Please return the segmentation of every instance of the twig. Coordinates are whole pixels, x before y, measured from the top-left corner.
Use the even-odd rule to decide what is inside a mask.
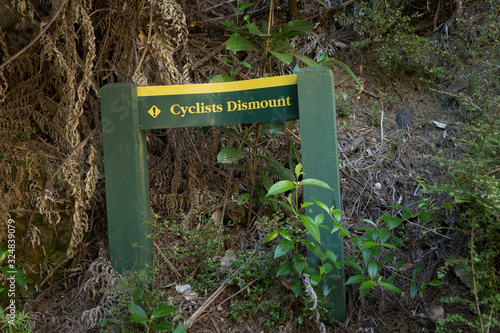
[[[68,0],[63,0],[59,8],[50,21],[46,24],[42,30],[31,42],[18,52],[2,64],[0,66],[0,70],[3,68],[23,53],[28,49],[45,33],[68,2]]]
[[[148,48],[152,30],[153,14],[153,6],[154,5],[150,4],[150,18],[148,34],[146,44],[144,50],[144,51],[135,70],[133,75],[135,75],[139,70],[141,66]]]
[[[205,57],[201,59],[191,66],[191,70],[194,70],[210,59],[215,55],[224,49],[227,43],[227,41],[222,44],[208,53]]]
[[[188,329],[195,323],[200,315],[205,311],[207,307],[211,305],[215,300],[225,289],[228,285],[224,282],[198,309],[191,317],[187,319],[185,323],[185,327]]]
[[[203,163],[199,155],[195,145],[194,144],[187,128],[184,128],[189,141],[194,150],[197,157],[197,158],[202,165]]]
[[[176,274],[179,278],[181,278],[181,274],[177,271],[175,267],[168,259],[157,244],[158,243],[154,242],[153,243],[158,250],[161,255],[165,260],[169,266]]]
[[[293,136],[300,142],[301,140],[301,138],[294,133],[288,128],[286,128],[285,131]]]
[[[483,322],[480,308],[479,303],[478,290],[476,282],[476,276],[474,262],[474,228],[473,226],[475,221],[475,216],[473,216],[471,230],[470,248],[471,268],[472,277],[474,292],[473,292],[475,299],[475,303],[478,317],[480,322],[481,332],[484,333],[484,326]]]
[[[223,304],[227,301],[234,297],[235,296],[242,292],[248,288],[255,282],[259,279],[261,278],[259,277],[257,278],[256,278],[244,287],[237,292],[227,298],[216,306],[217,307],[221,306]],[[207,315],[208,313],[202,317],[199,319],[201,319]]]
[[[260,128],[261,124],[257,123],[255,135],[255,139],[253,149],[253,153],[252,166],[250,182],[250,189],[249,204],[247,224],[246,226],[247,230],[251,226],[253,207],[253,198],[255,186],[256,169],[257,151],[260,135]]]

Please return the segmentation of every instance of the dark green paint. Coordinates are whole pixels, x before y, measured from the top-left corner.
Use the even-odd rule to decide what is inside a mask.
[[[137,101],[137,86],[128,82],[104,86],[101,91],[101,105],[104,155],[107,212],[110,261],[115,269],[122,274],[128,271],[141,269],[152,262],[152,241],[145,236],[151,234],[148,171],[146,135],[146,131],[139,131]],[[137,243],[138,247],[133,247],[133,243]]]
[[[153,96],[139,97],[140,129],[148,129],[215,126],[284,120],[298,119],[297,86],[295,85],[274,87],[222,93]],[[250,110],[230,111],[236,106],[238,101],[249,103],[273,100],[283,99],[290,106],[270,107]],[[154,105],[161,111],[155,119],[148,112]],[[192,113],[186,112],[183,117],[180,106],[186,107],[193,106]],[[208,107],[219,112],[201,113]],[[174,106],[173,112],[178,114],[173,114],[170,109]]]
[[[319,179],[329,184],[333,191],[315,186],[304,186],[304,201],[309,201],[313,198],[337,209],[341,208],[337,144],[335,101],[333,75],[331,71],[316,67],[302,70],[298,73],[297,83],[298,87],[301,144],[303,171],[307,178]],[[337,285],[333,292],[331,300],[335,305],[333,317],[341,322],[345,321],[345,289],[344,282],[339,283],[335,280],[330,280],[330,287]],[[338,261],[343,260],[343,244],[337,233],[332,234],[324,228],[320,228],[321,236],[321,244],[323,251],[329,250],[338,255]],[[320,207],[314,205],[306,208],[308,216],[314,219],[315,215],[325,213]],[[309,263],[317,267],[320,259],[308,250]],[[324,223],[331,227],[333,222],[330,218],[325,217]],[[314,240],[309,234],[307,239]],[[343,268],[339,275],[343,276]]]

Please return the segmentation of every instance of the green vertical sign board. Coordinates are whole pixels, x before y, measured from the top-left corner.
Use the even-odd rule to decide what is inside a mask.
[[[306,71],[301,71],[298,76],[298,84],[301,144],[303,170],[307,178],[319,179],[329,184],[333,191],[316,186],[304,186],[304,200],[309,201],[313,198],[337,209],[341,209],[340,186],[338,162],[335,101],[333,75],[331,71],[326,71],[321,68],[311,68]],[[345,320],[345,288],[344,281],[328,280],[329,286],[334,287],[331,301],[335,303],[333,317],[342,322]],[[343,260],[343,244],[337,232],[332,234],[324,228],[320,228],[321,245],[324,251],[329,250],[336,254],[338,262]],[[306,214],[314,219],[315,215],[325,213],[319,206],[314,205],[306,207]],[[308,250],[308,262],[317,268],[320,263],[319,259],[315,254]],[[332,228],[333,222],[329,216],[325,216],[325,224]],[[312,236],[308,235],[308,239],[313,241]],[[339,275],[343,277],[343,268]]]
[[[131,270],[142,268],[147,264],[152,262],[152,241],[145,236],[151,234],[148,169],[146,131],[139,131],[139,117],[137,95],[137,88],[134,84],[126,83],[118,83],[104,86],[101,91],[101,109],[105,174],[106,196],[110,261],[115,269],[119,272],[124,273]]]
[[[101,91],[101,99],[108,228],[110,260],[117,271],[123,273],[145,267],[152,262],[152,241],[146,236],[151,234],[146,129],[229,125],[234,124],[300,119],[303,162],[303,169],[308,178],[320,179],[328,183],[334,191],[305,186],[304,197],[308,201],[313,198],[340,209],[340,197],[333,76],[332,72],[326,68],[318,67],[301,70],[298,74],[272,78],[211,84],[200,84],[177,86],[140,87],[127,83],[105,85]],[[338,261],[343,259],[342,240],[335,234],[329,234],[322,227],[321,244],[323,251],[329,250],[338,255]],[[344,282],[337,284],[331,300],[335,304],[333,317],[340,321],[345,321],[345,295]],[[306,214],[313,218],[321,212],[310,205]],[[312,253],[308,253],[309,263],[317,268],[318,260]],[[331,225],[333,221],[324,222]]]

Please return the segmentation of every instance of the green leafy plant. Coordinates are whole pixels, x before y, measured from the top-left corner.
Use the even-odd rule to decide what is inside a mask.
[[[135,273],[130,273],[115,286],[112,287],[119,295],[117,302],[109,311],[106,318],[102,319],[99,324],[103,330],[115,332],[117,330],[121,332],[142,331],[148,332],[155,331],[172,331],[175,333],[184,333],[187,331],[182,323],[176,327],[172,324],[173,316],[177,311],[175,307],[168,305],[164,305],[160,298],[162,293],[151,289],[150,286],[152,275],[145,270],[141,270]]]
[[[227,164],[227,168],[243,171],[250,173],[250,178],[251,182],[249,192],[241,194],[238,200],[238,204],[241,205],[248,203],[249,208],[248,221],[250,221],[253,202],[256,200],[265,206],[270,207],[275,211],[278,205],[273,201],[266,197],[267,192],[273,183],[271,179],[267,174],[270,173],[275,175],[282,179],[294,180],[294,176],[284,165],[275,159],[271,151],[265,148],[259,147],[258,143],[261,138],[261,133],[266,131],[271,134],[263,134],[262,136],[272,137],[276,131],[284,130],[284,122],[274,122],[255,125],[255,135],[253,143],[249,140],[249,131],[245,137],[231,129],[227,128],[219,128],[223,132],[229,134],[240,140],[242,144],[246,146],[248,150],[240,148],[230,147],[225,148],[220,151],[217,156],[217,162]],[[241,161],[252,156],[251,168],[237,162]],[[256,163],[258,158],[264,159],[268,166],[258,168]],[[293,149],[293,145],[291,143],[290,161],[296,156]],[[257,174],[262,181],[262,185],[255,181]],[[263,151],[264,155],[258,153]]]
[[[300,163],[295,166],[295,181],[283,180],[272,185],[268,192],[267,196],[275,196],[285,192],[292,191],[282,200],[275,200],[290,213],[292,229],[285,229],[275,230],[268,235],[265,242],[270,242],[279,237],[281,238],[275,248],[274,258],[279,258],[291,253],[292,259],[281,264],[277,272],[277,276],[291,275],[295,278],[290,287],[296,296],[311,294],[307,287],[302,288],[302,276],[307,273],[310,277],[310,283],[316,290],[316,294],[321,303],[325,303],[326,299],[331,292],[331,288],[326,282],[330,279],[342,279],[341,269],[343,265],[341,261],[337,261],[338,256],[329,250],[325,251],[321,250],[320,228],[325,228],[331,233],[337,232],[339,237],[351,236],[349,232],[340,222],[341,210],[329,207],[323,203],[313,199],[314,202],[299,203],[299,188],[305,185],[317,186],[331,190],[328,184],[322,181],[314,179],[301,179],[304,174]],[[332,227],[323,224],[325,214],[317,214],[314,219],[302,213],[305,208],[315,204],[322,208],[332,221]],[[321,260],[318,268],[310,267],[302,253],[303,246],[315,254]],[[304,229],[311,235],[314,241],[309,240],[305,238]]]
[[[399,70],[405,70],[423,73],[432,78],[441,78],[446,72],[445,67],[437,65],[436,60],[445,54],[447,58],[453,55],[442,51],[438,45],[415,34],[417,24],[413,23],[424,15],[422,11],[418,10],[409,11],[403,9],[403,6],[397,6],[391,3],[380,1],[358,1],[351,10],[335,17],[336,21],[354,30],[361,40],[350,44],[354,47],[369,51],[375,58],[378,66],[386,74],[392,74]]]
[[[26,333],[30,333],[34,332],[29,328],[30,315],[24,310],[19,310],[15,315],[14,319],[13,319],[2,312],[0,314],[0,327],[2,330],[2,332],[9,333],[16,333],[21,332]]]
[[[298,192],[300,188],[305,185],[317,186],[332,190],[327,184],[319,180],[306,178],[302,179],[304,174],[299,163],[295,168],[295,181],[283,180],[272,185],[268,192],[268,196],[275,196],[290,191],[282,200],[273,199],[290,213],[291,219],[288,224],[292,227],[273,230],[267,237],[265,242],[270,242],[276,239],[280,239],[275,248],[274,254],[275,258],[287,257],[278,269],[277,276],[291,276],[295,279],[291,285],[291,289],[296,296],[311,296],[307,283],[302,284],[306,273],[310,278],[310,284],[314,290],[318,305],[321,307],[320,312],[329,310],[333,305],[328,302],[328,297],[337,284],[327,283],[331,280],[340,284],[348,272],[343,273],[343,267],[348,266],[354,271],[345,284],[359,284],[359,298],[363,297],[376,287],[380,287],[389,291],[401,293],[401,291],[395,284],[397,277],[409,280],[410,294],[413,299],[417,295],[418,287],[423,294],[427,286],[438,286],[444,283],[435,279],[426,283],[417,281],[417,277],[423,266],[416,266],[409,278],[398,272],[405,263],[402,259],[395,263],[395,254],[405,245],[403,241],[394,235],[395,230],[406,220],[419,218],[427,222],[431,217],[429,210],[424,209],[419,213],[412,213],[406,207],[399,205],[390,207],[402,211],[400,218],[386,213],[375,222],[364,220],[368,225],[358,228],[353,235],[340,223],[341,211],[314,199],[310,202],[299,203]],[[324,251],[321,247],[320,228],[328,230],[332,237],[351,238],[355,246],[356,256],[347,256],[344,260],[339,259],[338,255],[329,250]],[[302,253],[302,248],[306,248],[320,258],[317,267],[310,266]],[[302,213],[305,208],[315,204],[322,208],[326,214],[318,214],[313,218]],[[331,227],[324,224],[325,216],[329,216]],[[313,241],[307,239],[303,230],[310,234]],[[310,309],[306,306],[305,313]],[[338,235],[332,234],[338,231]]]
[[[233,32],[226,44],[226,48],[234,53],[241,51],[251,52],[259,59],[263,60],[262,76],[264,76],[268,69],[273,68],[270,61],[273,57],[285,64],[291,64],[294,57],[304,62],[309,66],[319,66],[316,62],[306,56],[296,53],[290,41],[294,37],[303,35],[307,35],[304,31],[312,30],[313,26],[310,22],[303,20],[294,20],[285,24],[283,27],[271,26],[265,21],[259,26],[254,22],[246,24],[240,27],[231,26],[231,24],[226,24],[230,27],[227,29]]]
[[[424,210],[417,214],[412,213],[409,209],[401,205],[395,205],[389,207],[403,211],[400,217],[393,216],[387,213],[378,218],[376,222],[367,219],[363,220],[368,225],[357,229],[358,232],[352,238],[355,245],[355,249],[357,253],[357,257],[346,257],[345,264],[350,266],[356,274],[352,276],[346,281],[346,285],[353,284],[359,284],[359,299],[367,294],[376,286],[380,286],[390,291],[401,293],[400,289],[394,285],[397,277],[409,280],[410,284],[410,295],[413,300],[418,293],[418,283],[423,294],[427,286],[438,286],[444,283],[438,280],[434,280],[424,283],[419,283],[416,279],[422,269],[422,265],[415,266],[410,277],[403,276],[397,272],[406,264],[404,260],[397,261],[395,265],[391,265],[395,260],[395,256],[401,247],[405,247],[404,241],[394,235],[395,229],[401,225],[404,221],[420,217],[423,221],[427,221],[431,218],[429,210]],[[364,232],[364,236],[357,235]]]

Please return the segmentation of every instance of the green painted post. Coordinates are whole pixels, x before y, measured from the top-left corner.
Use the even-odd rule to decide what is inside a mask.
[[[104,153],[105,178],[110,261],[115,269],[122,274],[128,271],[140,269],[153,262],[152,241],[145,236],[151,234],[149,188],[147,153],[146,132],[139,130],[139,118],[137,92],[137,86],[130,83],[121,83],[104,86],[101,91],[101,107]]]
[[[337,209],[341,209],[337,140],[334,85],[333,74],[329,69],[322,67],[316,67],[302,70],[298,72],[298,93],[303,170],[306,177],[321,180],[329,184],[333,191],[314,186],[304,186],[304,201],[309,201],[313,198]],[[335,305],[332,317],[341,322],[345,322],[345,290],[344,281],[329,280],[329,286],[337,286],[332,293],[331,300]],[[338,255],[338,261],[343,260],[343,244],[337,233],[331,234],[325,228],[321,228],[321,246],[324,251],[329,250]],[[323,213],[322,209],[316,205],[305,208],[307,215],[313,218],[318,214]],[[319,258],[308,250],[309,263],[317,267]],[[333,221],[325,217],[325,224],[331,227]],[[343,268],[339,274],[343,277]]]

